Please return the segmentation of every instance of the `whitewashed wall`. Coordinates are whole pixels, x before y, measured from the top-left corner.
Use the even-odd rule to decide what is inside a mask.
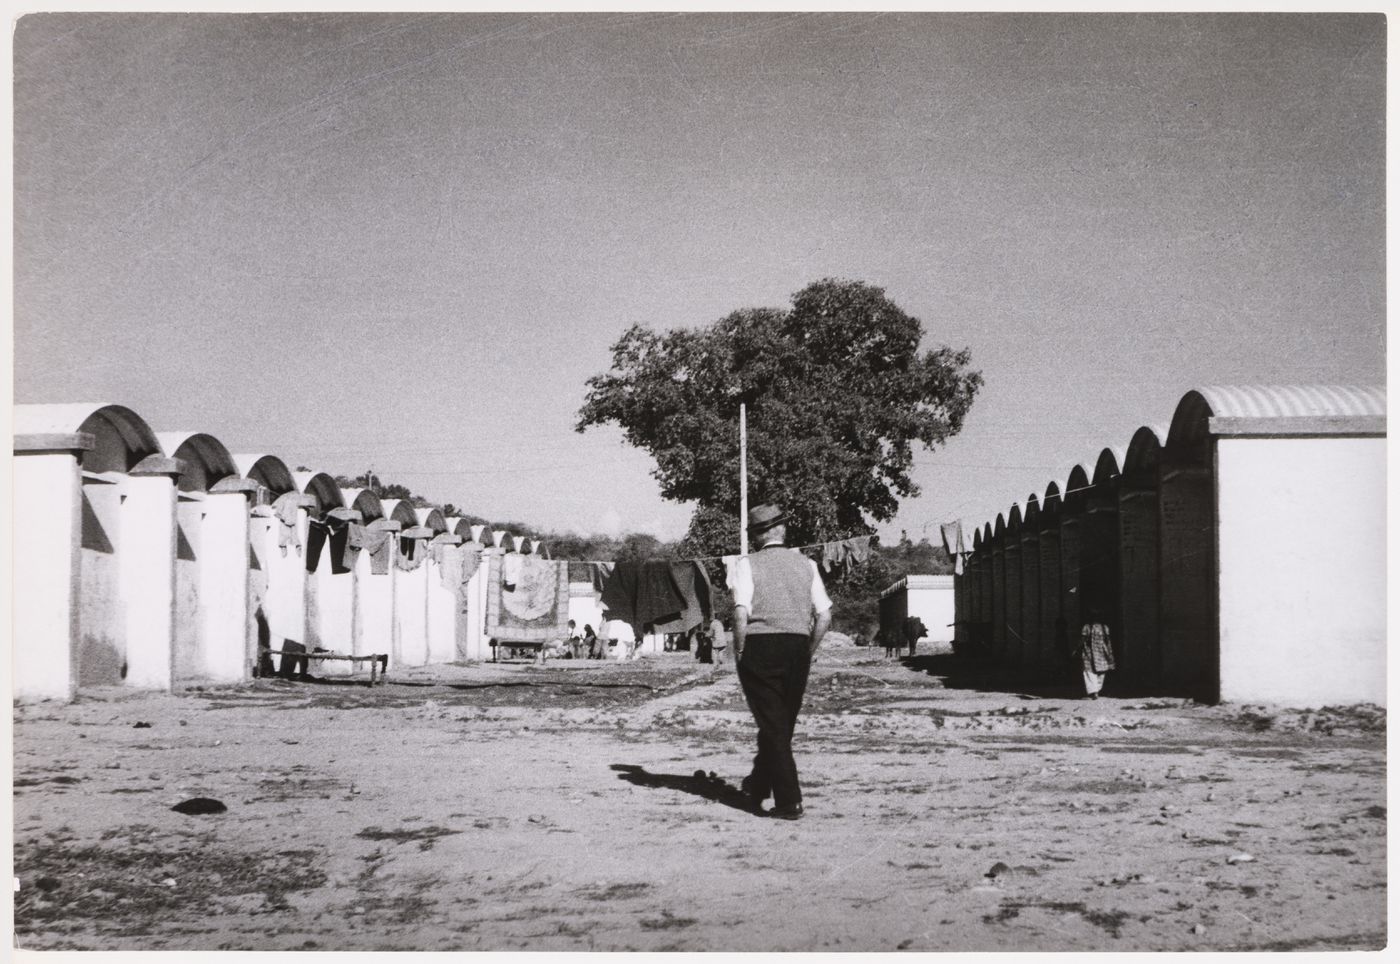
[[[1385,440],[1381,438],[1221,438],[1217,443],[1220,630],[1220,693],[1222,700],[1271,702],[1310,707],[1362,701],[1385,704],[1386,577],[1385,528]]]

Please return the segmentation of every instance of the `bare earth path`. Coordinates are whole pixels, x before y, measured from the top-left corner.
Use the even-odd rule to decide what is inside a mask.
[[[76,704],[15,710],[16,942],[29,949],[474,950],[1100,950],[1379,949],[1385,945],[1385,714],[1374,706],[1304,712],[1255,707],[1203,707],[1177,700],[1101,699],[996,692],[958,674],[951,656],[885,662],[880,652],[832,645],[819,654],[797,740],[809,816],[795,824],[756,818],[736,808],[732,788],[747,770],[753,731],[732,673],[711,673],[682,653],[631,663],[443,667],[402,675],[383,688],[274,681],[175,696],[85,692]],[[196,795],[220,799],[228,812],[188,817],[169,808]],[[713,771],[731,787],[693,775]]]

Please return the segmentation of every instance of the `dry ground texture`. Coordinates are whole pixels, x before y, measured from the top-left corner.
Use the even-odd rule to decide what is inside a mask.
[[[1374,706],[1295,711],[1124,697],[1079,702],[1063,691],[1000,692],[941,654],[894,661],[835,637],[818,655],[796,744],[809,815],[795,824],[754,817],[738,809],[734,788],[748,767],[753,730],[732,672],[715,672],[677,652],[629,664],[471,665],[392,673],[388,686],[273,681],[166,696],[85,691],[76,703],[15,710],[15,940],[28,949],[473,950],[1186,950],[1379,949],[1386,944],[1384,712]],[[226,813],[186,817],[170,807],[198,795],[223,801]]]

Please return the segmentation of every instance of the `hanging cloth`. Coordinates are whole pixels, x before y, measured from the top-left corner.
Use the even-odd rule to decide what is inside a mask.
[[[961,521],[959,520],[952,523],[941,524],[940,527],[944,548],[954,563],[954,575],[962,575],[965,551]]]
[[[625,621],[632,627],[637,638],[643,637],[647,625],[654,626],[673,619],[686,609],[686,601],[677,587],[670,561],[648,561],[643,563],[617,562],[604,587],[600,601],[609,619]]]
[[[298,530],[298,510],[301,504],[301,494],[294,492],[287,492],[277,498],[273,505],[273,511],[279,525],[278,545],[283,556],[287,556],[287,546],[292,545],[300,555],[302,547]]]
[[[602,593],[614,568],[615,563],[599,562],[584,563],[588,569],[588,578],[596,592]]]
[[[567,636],[569,592],[567,563],[557,563],[527,555],[521,565],[518,583],[513,590],[507,590],[503,584],[504,560],[491,562],[489,566],[486,615],[486,632],[488,636],[506,640],[549,642]]]
[[[384,576],[390,572],[391,556],[394,550],[392,533],[383,527],[383,520],[377,520],[360,529],[358,534],[352,528],[348,540],[351,547],[369,551],[371,574]]]
[[[464,600],[465,596],[464,560],[468,554],[460,546],[449,542],[443,542],[433,545],[434,560],[439,569],[440,583],[443,589],[453,592],[460,602]]]
[[[712,613],[711,600],[711,587],[707,573],[699,562],[691,560],[670,564],[672,582],[684,600],[684,608],[676,618],[654,625],[657,633],[684,633],[695,627],[708,624]]]
[[[401,532],[398,541],[398,551],[395,556],[396,567],[403,571],[413,571],[420,567],[431,554],[427,543],[435,534],[432,529],[425,527],[412,527]]]
[[[517,552],[508,552],[503,557],[503,572],[502,581],[506,591],[513,591],[519,582],[523,564],[525,557]]]
[[[723,556],[721,560],[725,570],[725,586],[731,593],[735,586],[735,573],[738,562],[742,557],[738,555]]]
[[[822,570],[828,573],[839,567],[856,565],[868,561],[870,554],[870,544],[873,537],[868,534],[829,542],[813,547],[819,556]]]
[[[462,547],[462,581],[464,586],[472,579],[479,568],[482,557],[481,547],[468,545]]]
[[[344,574],[350,572],[353,564],[347,565],[350,520],[344,518],[330,516],[321,520],[313,519],[309,521],[305,557],[305,568],[309,573],[317,570],[322,549],[328,545],[330,566],[332,574]]]

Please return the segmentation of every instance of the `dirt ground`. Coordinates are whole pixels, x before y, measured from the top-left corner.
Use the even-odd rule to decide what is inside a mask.
[[[16,943],[29,949],[965,951],[970,950],[1378,950],[1386,944],[1385,714],[1374,706],[1297,711],[1124,697],[1077,701],[1066,691],[1000,692],[944,654],[895,661],[835,639],[818,654],[796,743],[808,814],[798,823],[759,818],[742,811],[734,789],[748,768],[754,732],[735,678],[676,652],[631,663],[483,664],[393,673],[387,686],[269,680],[165,696],[86,690],[76,703],[14,710]],[[227,812],[186,817],[170,807],[193,797],[217,798]]]

